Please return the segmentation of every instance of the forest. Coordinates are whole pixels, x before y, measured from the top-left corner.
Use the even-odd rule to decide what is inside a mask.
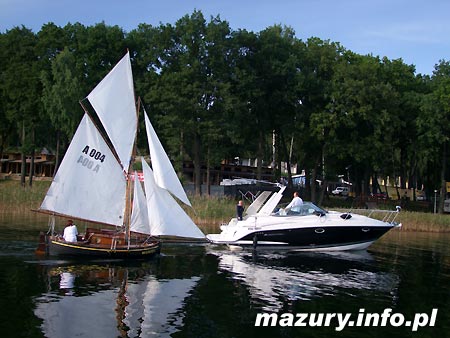
[[[292,28],[276,24],[257,33],[243,29],[232,30],[228,22],[217,16],[206,19],[200,10],[180,18],[175,24],[150,25],[143,23],[127,33],[122,28],[99,23],[92,26],[70,23],[63,27],[50,23],[43,25],[37,34],[23,25],[0,34],[0,155],[11,149],[21,150],[23,160],[45,146],[61,158],[83,114],[79,103],[129,49],[131,55],[136,94],[141,100],[178,171],[186,159],[193,161],[196,191],[200,192],[200,167],[213,168],[226,159],[243,158],[257,159],[259,176],[263,165],[272,165],[275,180],[281,177],[281,163],[295,164],[306,173],[307,191],[312,202],[319,198],[316,182],[336,181],[339,175],[344,175],[353,185],[357,194],[368,194],[385,188],[368,184],[381,178],[402,188],[425,189],[430,197],[435,189],[445,196],[449,170],[447,166],[450,129],[450,63],[438,56],[432,75],[416,74],[415,66],[406,64],[402,60],[354,53],[338,43],[313,36],[305,41],[297,38]],[[145,154],[147,150],[143,142],[138,153]],[[291,172],[285,178],[291,183]],[[440,210],[444,207],[441,197]]]

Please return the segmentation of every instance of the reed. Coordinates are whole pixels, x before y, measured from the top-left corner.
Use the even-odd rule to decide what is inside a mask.
[[[205,196],[189,196],[192,204],[193,208],[185,208],[186,211],[196,224],[206,233],[218,232],[221,223],[228,222],[231,218],[235,216],[235,206],[237,201],[233,198],[229,197]],[[50,181],[35,181],[32,187],[22,187],[18,181],[10,180],[0,181],[0,211],[4,210],[13,211],[19,213],[28,213],[32,209],[37,209],[42,201],[50,185]],[[450,215],[408,211],[402,210],[395,221],[402,222],[402,231],[441,232],[450,232]],[[358,214],[358,209],[351,211]],[[363,213],[363,209],[359,212]]]
[[[437,214],[421,212],[409,211],[402,209],[395,220],[397,222],[402,223],[401,231],[431,232],[450,232],[450,215],[446,214]],[[352,209],[352,212],[358,214],[367,215],[370,210],[366,209]],[[383,215],[374,213],[373,216],[374,218],[381,219]],[[342,212],[347,212],[348,210],[341,209]]]
[[[27,186],[22,187],[19,181],[13,180],[4,180],[0,182],[0,211],[5,210],[12,212],[24,214],[31,212],[32,209],[37,209],[40,205],[50,185],[50,181],[38,181],[34,182],[32,187]],[[235,213],[235,206],[236,202],[233,198],[225,197],[189,196],[192,204],[193,208],[185,208],[186,211],[193,220],[202,230],[210,232],[217,232],[220,224],[228,221]]]
[[[190,196],[190,198],[193,208],[184,209],[193,220],[205,233],[210,233],[219,231],[220,224],[227,222],[235,215],[235,210],[236,200],[229,197],[205,196]]]
[[[438,214],[418,212],[402,211],[398,216],[398,221],[402,223],[402,230],[407,231],[434,232],[450,232],[450,215],[446,214]]]
[[[28,184],[24,187],[22,187],[19,181],[11,180],[5,180],[0,182],[0,209],[6,208],[4,209],[13,210],[19,212],[25,212],[29,210],[38,208],[44,197],[50,185],[50,181],[37,181],[33,182],[33,186],[31,188]]]

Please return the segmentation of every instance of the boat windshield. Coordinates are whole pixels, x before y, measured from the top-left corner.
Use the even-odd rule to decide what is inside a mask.
[[[312,215],[319,215],[323,216],[328,212],[323,209],[309,202],[304,202],[302,205],[296,206],[288,210],[286,210],[288,215],[294,216],[295,215],[301,216]]]

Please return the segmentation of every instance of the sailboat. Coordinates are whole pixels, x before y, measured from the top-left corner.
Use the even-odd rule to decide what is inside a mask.
[[[51,185],[40,207],[37,211],[51,215],[49,231],[42,235],[37,253],[53,255],[95,256],[120,258],[152,256],[160,251],[161,240],[156,236],[168,235],[181,237],[204,238],[203,234],[179,205],[173,196],[190,206],[187,196],[145,112],[145,121],[153,172],[143,159],[145,193],[132,168],[136,144],[139,112],[135,99],[130,57],[129,51],[92,91],[86,98],[98,117],[93,119],[90,112],[81,104],[85,112]],[[94,227],[87,228],[85,234],[77,236],[77,242],[67,242],[55,232],[55,216],[59,216],[91,222],[113,227],[101,229]],[[99,127],[95,121],[99,121]]]

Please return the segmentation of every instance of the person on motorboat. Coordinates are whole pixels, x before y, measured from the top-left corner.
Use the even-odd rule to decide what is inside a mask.
[[[243,214],[244,210],[243,201],[241,200],[239,200],[237,205],[236,208],[236,215],[238,220],[241,221],[243,220]]]
[[[298,192],[296,190],[293,194],[293,198],[291,202],[283,209],[284,208],[280,208],[277,213],[279,215],[284,216],[294,207],[302,206],[303,205],[303,201],[299,196]]]
[[[299,196],[297,191],[295,191],[293,195],[294,196],[293,199],[288,205],[285,209],[291,209],[292,207],[301,206],[303,203],[303,201]]]
[[[74,224],[72,220],[69,220],[68,219],[67,224],[64,230],[63,237],[66,242],[77,242],[77,237],[78,233],[76,225]]]

